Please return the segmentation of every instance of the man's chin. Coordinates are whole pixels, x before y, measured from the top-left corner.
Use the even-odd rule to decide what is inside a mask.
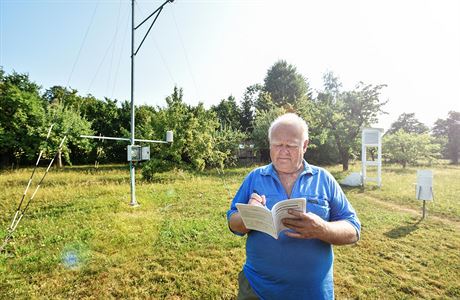
[[[276,165],[275,163],[275,168],[280,171],[285,172],[287,170],[293,169],[290,161],[277,161]]]
[[[287,163],[291,163],[291,159],[287,158],[278,158],[277,161],[278,163],[282,163],[286,164]]]

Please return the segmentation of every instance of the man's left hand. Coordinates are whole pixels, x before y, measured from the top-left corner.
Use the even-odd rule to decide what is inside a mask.
[[[295,238],[306,239],[317,238],[321,239],[327,231],[327,222],[317,215],[310,212],[306,213],[293,210],[289,210],[289,214],[293,216],[292,218],[286,218],[282,220],[283,224],[287,227],[295,231],[296,232],[291,232],[287,231],[285,234],[290,237]]]

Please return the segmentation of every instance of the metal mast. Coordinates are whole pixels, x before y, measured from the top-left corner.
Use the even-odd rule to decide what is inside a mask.
[[[135,117],[134,94],[134,59],[135,55],[134,50],[135,28],[134,13],[135,4],[133,0],[131,2],[132,15],[131,30],[131,94],[130,92],[131,100],[130,106],[131,108],[131,136],[130,141],[132,147],[135,143]],[[129,163],[130,167],[130,185],[131,197],[130,206],[138,206],[135,193],[135,164],[131,159]]]
[[[135,17],[134,13],[135,7],[135,0],[131,0],[131,11],[132,15],[131,30],[131,86],[130,101],[131,115],[130,128],[131,134],[130,138],[118,137],[93,136],[83,135],[79,137],[97,139],[101,140],[105,139],[110,140],[114,140],[129,141],[130,145],[128,147],[128,157],[130,168],[130,182],[131,198],[130,205],[135,207],[139,205],[136,199],[135,190],[135,165],[134,161],[145,160],[140,158],[142,150],[141,146],[136,146],[134,142],[161,143],[173,143],[173,131],[166,131],[166,141],[139,139],[135,139],[135,116],[134,93],[134,67],[135,57],[140,49],[149,33],[164,7],[167,3],[171,3],[175,0],[167,0],[159,7],[139,24],[140,25],[135,26]],[[154,15],[156,15],[150,26],[136,50],[135,50],[135,31]],[[147,160],[151,159],[150,158],[149,148],[147,152],[148,157]]]
[[[135,1],[131,0],[132,19],[131,26],[131,139],[130,137],[131,146],[134,146],[135,142],[135,116],[134,93],[134,62],[135,56],[138,52],[141,47],[154,24],[161,12],[164,6],[168,3],[171,3],[175,0],[167,0],[158,8],[146,18],[137,26],[135,26],[135,18],[134,13],[135,5]],[[135,37],[135,30],[139,28],[142,25],[150,18],[156,14],[155,18],[150,26],[136,51],[134,51]],[[135,165],[131,159],[130,164],[130,175],[131,195],[131,199],[130,206],[139,206],[136,200],[135,189]]]

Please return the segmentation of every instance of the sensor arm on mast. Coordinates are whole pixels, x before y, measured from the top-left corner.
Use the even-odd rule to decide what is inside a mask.
[[[115,140],[126,141],[130,142],[132,140],[129,138],[120,138],[114,137],[98,136],[80,135],[80,137],[85,138],[89,138],[103,140]],[[173,140],[172,136],[172,132],[168,131],[167,134],[167,139],[166,141],[158,140],[135,139],[133,140],[136,142],[140,142],[159,143],[171,143]]]

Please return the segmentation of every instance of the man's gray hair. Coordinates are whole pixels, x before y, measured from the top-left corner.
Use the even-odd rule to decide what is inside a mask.
[[[298,116],[297,114],[293,113],[287,113],[282,115],[277,118],[272,122],[268,131],[268,137],[270,142],[271,140],[271,136],[273,129],[279,125],[283,124],[288,125],[292,125],[296,126],[300,129],[301,129],[303,137],[303,142],[309,139],[308,134],[308,126],[305,120]]]

